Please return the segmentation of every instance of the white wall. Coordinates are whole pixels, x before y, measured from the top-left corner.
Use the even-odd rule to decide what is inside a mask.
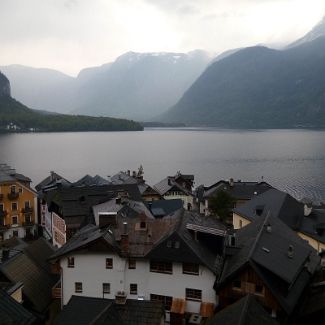
[[[136,265],[136,269],[128,269],[128,261],[114,254],[79,254],[73,255],[75,259],[75,268],[67,268],[67,258],[61,259],[61,264],[63,275],[63,304],[67,304],[72,295],[78,295],[75,291],[75,282],[83,282],[83,291],[80,295],[94,297],[103,297],[102,288],[102,283],[110,283],[111,287],[111,293],[104,296],[106,298],[114,299],[116,291],[125,291],[129,299],[137,299],[139,295],[144,295],[146,300],[150,300],[150,294],[155,294],[175,297],[185,299],[185,288],[189,288],[202,290],[202,302],[207,302],[216,303],[216,295],[213,286],[215,279],[215,275],[208,269],[204,266],[200,266],[200,270],[199,275],[188,275],[182,273],[182,264],[178,263],[173,263],[173,274],[167,274],[150,272],[150,265],[148,260],[141,259],[137,259]],[[199,314],[201,302],[191,301],[187,301],[186,307],[186,311]],[[138,286],[138,295],[129,295],[130,283],[136,283]],[[113,269],[106,269],[106,258],[113,258]]]

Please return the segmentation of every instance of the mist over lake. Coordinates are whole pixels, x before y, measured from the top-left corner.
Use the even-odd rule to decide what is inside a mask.
[[[121,170],[136,170],[142,163],[144,170],[144,177],[149,184],[153,185],[168,175],[173,175],[179,170],[184,173],[194,173],[196,186],[201,184],[210,185],[219,180],[232,178],[248,181],[265,180],[274,186],[291,194],[297,198],[309,197],[317,201],[325,201],[325,130],[229,130],[210,128],[194,128],[160,129],[148,128],[141,132],[106,132],[60,133],[4,134],[0,135],[1,163],[7,163],[32,179],[34,186],[48,175],[51,170],[55,171],[73,182],[86,174],[94,175],[98,174],[104,177],[114,174]]]

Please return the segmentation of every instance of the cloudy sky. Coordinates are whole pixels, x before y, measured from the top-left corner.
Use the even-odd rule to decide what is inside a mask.
[[[127,51],[148,52],[164,51],[185,52],[195,49],[204,49],[217,54],[228,49],[259,44],[269,44],[276,45],[288,43],[298,38],[311,29],[325,15],[325,0],[319,0],[0,0],[0,65],[21,64],[37,67],[46,67],[60,70],[68,74],[75,75],[84,67],[100,65],[112,61],[118,56]]]

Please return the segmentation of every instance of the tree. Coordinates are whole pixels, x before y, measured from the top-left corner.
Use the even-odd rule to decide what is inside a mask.
[[[209,210],[221,220],[221,221],[226,222],[228,218],[232,215],[231,214],[235,200],[234,199],[229,193],[223,190],[219,190],[214,196],[209,199]]]

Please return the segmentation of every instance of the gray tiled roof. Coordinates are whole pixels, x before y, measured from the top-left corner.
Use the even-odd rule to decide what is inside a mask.
[[[159,194],[164,195],[169,191],[173,190],[174,191],[178,191],[182,192],[186,195],[192,196],[192,193],[191,193],[185,188],[180,185],[176,182],[174,177],[172,177],[168,176],[155,185],[154,186],[153,188],[158,191]]]
[[[247,226],[238,230],[236,234],[236,240],[237,252],[226,259],[223,271],[221,276],[216,284],[216,288],[220,288],[236,277],[245,266],[249,265],[253,268],[287,313],[290,314],[295,306],[302,292],[308,283],[312,275],[319,264],[319,258],[314,250],[303,240],[298,236],[278,218],[270,215],[263,216]],[[293,255],[292,259],[288,254],[289,246],[292,247]]]
[[[14,169],[9,166],[5,164],[0,164],[0,182],[15,182],[13,181],[31,182],[31,179],[21,174],[16,173],[15,169]]]
[[[76,187],[85,186],[96,186],[109,185],[110,183],[109,181],[98,175],[94,176],[86,175],[79,180],[73,183],[72,185]]]
[[[172,199],[170,200],[155,200],[149,203],[147,202],[146,204],[150,209],[154,216],[165,216],[170,214],[178,210],[183,208],[183,201],[179,199]]]
[[[233,304],[228,306],[213,316],[215,317],[208,321],[206,325],[217,325],[221,324],[228,325],[274,325],[280,324],[275,320],[271,316],[259,303],[253,295],[247,295]]]
[[[71,184],[71,183],[60,175],[54,172],[51,172],[51,175],[50,175],[44,179],[34,187],[38,191],[42,190],[44,188],[58,183],[59,185],[60,183],[67,184]]]
[[[218,255],[202,242],[199,240],[195,240],[192,233],[187,227],[187,225],[199,225],[214,229],[221,229],[222,231],[226,231],[225,226],[209,217],[202,218],[202,217],[193,212],[184,211],[184,215],[175,225],[153,248],[146,256],[151,259],[156,259],[165,261],[203,264],[216,274],[216,262]],[[222,246],[222,238],[221,240],[220,246]],[[178,244],[174,243],[178,242]]]
[[[55,320],[53,325],[88,325],[92,324],[97,325],[160,325],[164,314],[164,310],[162,304],[158,302],[134,300],[127,300],[125,305],[115,304],[114,300],[88,297],[72,296],[69,302]]]
[[[251,200],[240,206],[233,211],[251,221],[259,217],[256,213],[256,209],[258,208],[262,211],[261,215],[265,216],[269,214],[280,219],[292,229],[299,229],[301,223],[304,216],[304,204],[298,201],[287,193],[281,191],[276,189],[271,189],[255,197]]]
[[[20,304],[12,298],[4,291],[0,288],[0,323],[3,325],[29,325],[36,324],[36,318]]]
[[[257,182],[237,181],[233,182],[233,186],[230,186],[230,182],[222,180],[206,188],[205,186],[203,195],[201,194],[203,198],[208,198],[216,194],[220,190],[226,191],[233,197],[238,200],[242,199],[243,200],[247,200],[268,190],[272,188],[272,186],[265,182]]]

